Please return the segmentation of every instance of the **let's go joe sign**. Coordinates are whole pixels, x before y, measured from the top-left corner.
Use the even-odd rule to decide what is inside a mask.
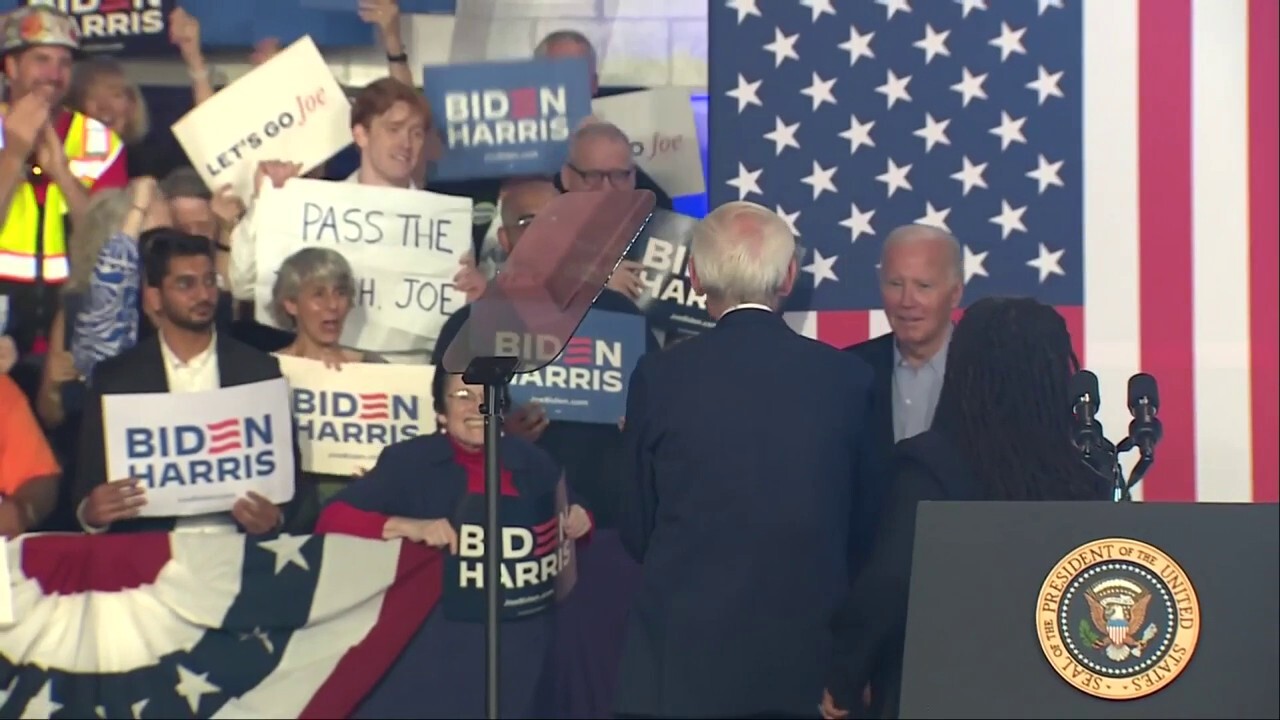
[[[238,197],[247,201],[253,190],[253,177],[260,160],[285,160],[302,164],[304,174],[324,162],[351,143],[350,104],[312,39],[307,35],[186,114],[171,128],[207,185],[214,191],[230,183]]]

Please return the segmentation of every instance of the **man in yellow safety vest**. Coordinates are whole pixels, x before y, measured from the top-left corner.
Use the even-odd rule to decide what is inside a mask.
[[[0,105],[0,234],[0,296],[7,296],[9,328],[1,331],[14,337],[21,353],[36,361],[47,349],[47,330],[57,306],[57,291],[68,275],[67,247],[71,224],[84,215],[91,191],[111,187],[123,187],[128,183],[126,158],[122,140],[102,123],[62,107],[74,59],[80,55],[79,31],[73,18],[47,6],[24,6],[6,14],[0,24],[0,53],[9,90],[8,102]]]

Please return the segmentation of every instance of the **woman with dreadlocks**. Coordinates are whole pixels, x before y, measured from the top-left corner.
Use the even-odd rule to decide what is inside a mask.
[[[821,707],[825,718],[857,716],[896,717],[917,504],[922,501],[1011,501],[1106,500],[1108,484],[1084,464],[1071,440],[1068,383],[1078,366],[1064,319],[1052,308],[1030,299],[988,299],[975,302],[964,314],[951,340],[942,390],[931,429],[897,444],[894,451],[895,472],[872,557],[834,620],[835,656]],[[863,706],[863,689],[871,685],[871,707]]]

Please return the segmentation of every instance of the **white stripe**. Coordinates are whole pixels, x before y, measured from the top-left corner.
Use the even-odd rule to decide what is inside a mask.
[[[325,535],[324,562],[320,568],[308,625],[293,634],[276,670],[255,688],[240,697],[228,701],[213,718],[298,717],[321,686],[330,676],[346,652],[369,634],[377,622],[387,590],[395,579],[403,541],[370,540],[340,535]]]
[[[891,332],[891,327],[887,318],[887,315],[883,309],[874,309],[869,311],[868,316],[868,339],[875,338],[887,333]]]
[[[1214,502],[1251,502],[1252,494],[1249,274],[1249,226],[1248,6],[1245,0],[1195,0],[1192,7],[1192,165],[1193,181],[1194,373],[1197,500]]]
[[[34,280],[34,274],[36,263],[34,257],[2,252],[0,252],[0,278],[25,279]],[[69,265],[65,256],[46,256],[43,261],[43,271],[42,276],[45,280],[54,281],[65,280],[69,273]]]
[[[817,312],[813,311],[797,311],[783,313],[783,319],[795,332],[803,336],[813,339],[818,339]]]
[[[193,648],[209,627],[218,627],[239,592],[244,536],[170,536],[171,561],[162,568],[153,584],[115,592],[90,592],[67,595],[44,595],[37,582],[21,572],[20,553],[10,555],[16,625],[0,630],[0,652],[12,663],[57,669],[75,673],[123,673],[152,666],[160,656]]]
[[[1084,272],[1085,310],[1084,317],[1086,366],[1098,376],[1103,401],[1099,417],[1109,437],[1117,442],[1125,436],[1130,418],[1126,402],[1128,377],[1139,370],[1140,354],[1139,291],[1138,148],[1138,9],[1136,0],[1081,3],[1083,18],[1083,71],[1084,113],[1083,124]],[[1125,464],[1126,473],[1137,459],[1131,455]],[[1134,499],[1141,499],[1141,485],[1135,490]]]

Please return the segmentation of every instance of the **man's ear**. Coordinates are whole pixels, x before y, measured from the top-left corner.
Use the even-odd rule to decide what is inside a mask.
[[[159,288],[145,285],[143,291],[143,300],[145,310],[150,314],[156,314],[161,308],[161,294]]]
[[[356,145],[361,152],[365,151],[369,143],[369,135],[367,129],[362,125],[358,123],[351,127],[353,137]]]
[[[793,290],[796,279],[798,275],[798,263],[796,259],[792,258],[788,266],[787,272],[779,291],[779,296],[784,298],[789,296]]]
[[[509,256],[512,251],[512,247],[506,227],[504,226],[498,228],[497,235],[499,244],[503,251],[504,255]]]
[[[691,287],[696,293],[705,295],[705,291],[703,290],[694,259],[691,255],[688,264],[688,270],[690,278]]]

